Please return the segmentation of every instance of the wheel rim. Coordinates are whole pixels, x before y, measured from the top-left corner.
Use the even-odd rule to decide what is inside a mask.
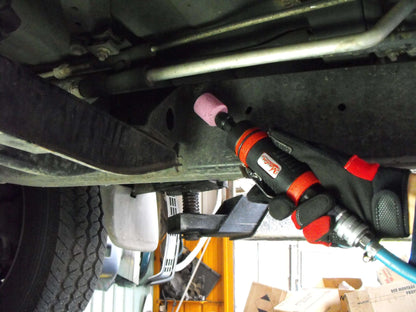
[[[23,231],[24,217],[23,187],[7,185],[0,185],[0,266],[0,288],[7,279],[12,269],[17,257],[20,248]]]

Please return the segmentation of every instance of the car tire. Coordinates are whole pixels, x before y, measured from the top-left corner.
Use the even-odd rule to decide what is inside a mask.
[[[35,188],[14,186],[14,191],[19,198],[10,199],[10,185],[0,185],[0,206],[11,200],[23,210],[23,224],[18,248],[13,263],[0,287],[0,311],[83,311],[87,305],[92,295],[101,272],[105,249],[106,235],[102,221],[103,217],[99,187],[59,188]]]

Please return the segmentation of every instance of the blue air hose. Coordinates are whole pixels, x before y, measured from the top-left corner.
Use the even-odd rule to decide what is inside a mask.
[[[416,283],[416,267],[413,266],[403,261],[399,258],[380,245],[381,247],[375,255],[374,258],[380,261],[386,266],[401,276],[405,278],[414,283]]]
[[[403,277],[416,284],[416,267],[409,264],[403,261],[379,244],[379,241],[366,224],[349,212],[337,206],[333,210],[335,216],[336,222],[334,230],[336,234],[346,242],[348,246],[355,247],[360,247],[366,251],[367,256],[371,259],[376,259],[383,263],[384,265]]]

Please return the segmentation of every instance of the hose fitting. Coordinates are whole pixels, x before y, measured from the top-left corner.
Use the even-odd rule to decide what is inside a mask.
[[[360,247],[363,249],[375,239],[375,235],[370,231],[369,227],[356,217],[347,211],[340,208],[336,207],[337,214],[335,220],[336,225],[334,231],[340,238],[346,241],[349,246],[354,247]]]

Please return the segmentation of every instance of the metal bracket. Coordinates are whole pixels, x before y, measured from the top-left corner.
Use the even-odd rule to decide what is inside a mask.
[[[200,236],[230,237],[232,239],[238,239],[250,237],[255,233],[261,222],[267,213],[267,205],[265,204],[251,202],[244,196],[240,196],[228,200],[223,203],[216,215],[192,214],[183,213],[168,218],[168,232],[176,234],[196,233]]]
[[[248,167],[242,166],[242,168],[244,171],[244,175],[249,178],[253,180],[261,191],[267,198],[271,199],[275,197],[276,195],[272,189],[266,184],[258,174]]]
[[[165,250],[162,264],[161,269],[159,273],[148,278],[145,284],[155,285],[164,283],[170,281],[174,277],[177,261],[180,244],[180,234],[170,234],[170,233],[166,235],[165,244]],[[178,204],[175,196],[166,196],[168,215],[170,217],[177,215],[178,211]]]

